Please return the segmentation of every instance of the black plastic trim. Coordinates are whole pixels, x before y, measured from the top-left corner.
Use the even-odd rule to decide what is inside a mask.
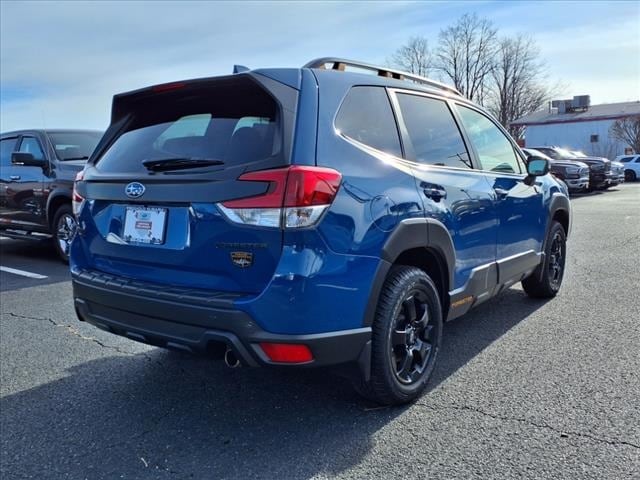
[[[498,267],[498,283],[502,285],[508,284],[515,279],[522,276],[523,273],[527,273],[533,271],[541,262],[541,255],[532,250],[516,255],[501,259],[496,262]]]
[[[197,353],[205,353],[211,342],[222,342],[232,349],[245,365],[251,366],[268,365],[281,365],[302,367],[336,365],[348,363],[358,364],[371,337],[371,329],[367,327],[356,329],[313,334],[291,335],[270,333],[263,329],[246,313],[235,309],[199,305],[191,302],[162,299],[139,292],[124,292],[111,282],[103,285],[74,274],[72,281],[76,311],[79,318],[112,333],[145,343]],[[306,344],[314,355],[314,361],[301,365],[288,365],[270,362],[256,345],[261,342],[294,343]]]

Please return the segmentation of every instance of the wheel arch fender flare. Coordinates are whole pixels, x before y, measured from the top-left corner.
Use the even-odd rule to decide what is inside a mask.
[[[551,229],[552,219],[561,211],[567,218],[567,224],[565,233],[568,238],[571,228],[572,219],[571,210],[571,206],[569,198],[565,195],[558,193],[554,193],[551,199],[549,209],[549,215],[547,225],[545,232],[545,248],[546,246],[546,241],[550,227]]]
[[[46,216],[47,224],[51,226],[53,221],[56,210],[63,204],[67,203],[71,206],[72,200],[69,190],[64,188],[60,187],[53,190],[49,195],[47,199],[46,206]]]
[[[435,250],[446,263],[446,272],[449,288],[454,285],[455,265],[455,251],[452,239],[445,225],[436,219],[428,218],[413,218],[402,220],[390,234],[382,247],[381,256],[381,261],[373,280],[368,304],[363,322],[365,326],[370,326],[374,318],[377,305],[377,300],[389,270],[403,252],[417,248],[426,248]]]

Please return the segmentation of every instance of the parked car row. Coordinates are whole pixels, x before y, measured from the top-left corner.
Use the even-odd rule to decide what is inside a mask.
[[[589,156],[579,151],[572,151],[554,146],[537,146],[524,148],[523,151],[528,158],[535,157],[546,158],[551,166],[551,173],[566,184],[569,191],[573,193],[597,190],[603,190],[620,184],[627,180],[635,180],[640,174],[631,168],[627,168],[624,163],[613,161],[603,157]],[[635,165],[633,156],[627,156],[627,161],[631,165]]]

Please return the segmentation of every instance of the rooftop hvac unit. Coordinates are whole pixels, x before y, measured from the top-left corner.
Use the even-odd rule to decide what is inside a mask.
[[[559,114],[563,114],[571,111],[572,107],[572,100],[560,100],[558,104],[558,112]]]
[[[590,105],[590,96],[588,95],[582,95],[580,96],[574,96],[572,102],[572,107],[574,108],[581,109],[585,109],[589,107]]]

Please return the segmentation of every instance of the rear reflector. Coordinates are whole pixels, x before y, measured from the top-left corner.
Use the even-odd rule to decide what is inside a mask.
[[[293,344],[271,343],[263,342],[259,344],[266,355],[271,361],[279,363],[307,363],[313,361],[313,356],[310,350],[306,345],[300,344]]]
[[[299,228],[311,226],[315,224],[337,195],[341,180],[341,174],[333,169],[308,166],[290,166],[292,167],[252,172],[241,175],[238,180],[268,183],[263,194],[247,198],[224,202],[218,205],[223,213],[233,222],[266,227]]]

